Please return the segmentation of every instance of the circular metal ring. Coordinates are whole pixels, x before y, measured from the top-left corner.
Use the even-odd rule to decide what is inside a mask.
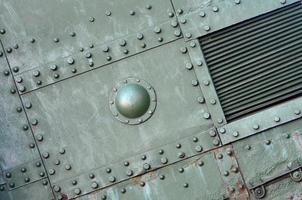
[[[302,180],[302,170],[300,169],[297,170],[291,173],[290,174],[291,179],[296,182],[301,182]]]
[[[114,88],[113,88],[109,99],[109,103],[110,109],[114,117],[121,122],[127,124],[133,125],[140,124],[144,122],[150,118],[153,114],[156,108],[157,102],[156,94],[154,88],[150,84],[143,80],[135,77],[129,77],[119,82]]]
[[[262,186],[255,188],[253,191],[254,197],[257,199],[261,199],[265,197],[266,193],[265,187],[263,186]]]

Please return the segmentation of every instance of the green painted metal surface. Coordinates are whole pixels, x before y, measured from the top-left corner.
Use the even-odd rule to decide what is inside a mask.
[[[212,74],[213,59],[217,58],[218,65],[235,63],[234,68],[238,68],[243,60],[235,56],[246,51],[244,43],[248,34],[258,34],[258,40],[264,44],[259,51],[267,55],[275,55],[276,51],[263,35],[249,24],[249,20],[256,21],[257,27],[262,25],[256,19],[261,18],[268,27],[278,28],[285,36],[294,23],[301,24],[301,0],[195,0],[191,1],[183,0],[78,1],[0,0],[0,196],[0,200],[66,200],[70,199],[89,200],[211,200],[288,199],[297,200],[302,199],[301,117],[300,74],[279,71],[278,77],[288,78],[288,85],[293,86],[295,98],[290,100],[283,96],[283,102],[277,105],[271,104],[264,109],[232,121],[227,120],[216,81],[219,74]],[[298,57],[302,57],[302,38],[297,34],[295,38],[295,48],[291,55],[285,47],[282,64],[301,66],[300,58],[288,63],[293,53]],[[249,52],[248,61],[255,61],[258,48]],[[256,72],[259,77],[265,76],[267,66]],[[284,36],[282,43],[286,44],[292,40]],[[274,12],[283,20],[276,23]],[[240,73],[231,77],[235,83]],[[235,48],[230,49],[222,44],[228,44]],[[279,65],[277,58],[272,68]],[[293,16],[289,11],[294,10],[297,16]],[[221,75],[230,72],[222,70]],[[237,31],[236,26],[245,31]],[[220,52],[226,48],[230,52]],[[297,25],[294,30],[302,29]],[[217,43],[221,40],[227,43]],[[259,98],[254,92],[254,98]]]

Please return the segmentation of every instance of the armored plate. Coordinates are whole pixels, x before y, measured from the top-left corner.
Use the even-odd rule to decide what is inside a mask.
[[[178,0],[78,1],[0,0],[0,200],[66,200],[70,199],[89,200],[213,200],[286,199],[297,200],[302,199],[301,119],[302,115],[302,0]]]

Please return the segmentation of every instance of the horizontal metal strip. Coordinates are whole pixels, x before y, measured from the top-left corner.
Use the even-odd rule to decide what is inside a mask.
[[[261,57],[255,57],[254,59],[250,59],[247,63],[243,63],[237,66],[242,67],[243,71],[239,70],[240,71],[234,70],[228,76],[224,76],[224,79],[220,81],[219,79],[213,78],[217,90],[221,90],[223,88],[234,88],[238,87],[238,82],[245,81],[246,81],[247,77],[253,76],[262,72],[266,71],[265,65],[266,66],[275,66],[278,61],[279,65],[284,64],[287,56],[288,54],[288,57],[294,56],[291,51],[295,51],[297,55],[301,50],[299,51],[300,46],[302,42],[301,40],[302,36],[300,34],[299,38],[294,38],[295,42],[291,43],[262,55]]]
[[[279,93],[274,92],[276,91],[272,91],[269,93],[264,95],[260,95],[263,97],[267,97],[265,99],[261,99],[261,97],[255,97],[255,98],[251,100],[246,100],[251,104],[249,104],[245,102],[238,106],[241,106],[239,107],[235,107],[231,109],[226,109],[225,114],[225,115],[229,115],[237,112],[245,110],[244,112],[247,113],[257,110],[257,109],[265,107],[269,105],[272,105],[282,100],[285,100],[289,98],[297,95],[301,93],[302,89],[302,80],[297,80],[296,83],[292,83],[295,84],[300,84],[293,87],[292,86],[285,86],[289,88],[281,88],[279,89],[283,92],[278,91]]]
[[[243,34],[242,35],[231,35],[235,38],[226,38],[226,41],[221,41],[218,43],[209,43],[214,46],[210,48],[209,49],[209,45],[204,45],[206,44],[202,43],[204,52],[209,56],[213,56],[217,53],[221,53],[225,51],[224,50],[228,49],[232,49],[239,45],[244,44],[247,42],[253,41],[258,38],[262,38],[263,36],[267,35],[268,31],[270,33],[276,33],[272,31],[278,31],[278,32],[282,31],[283,28],[286,28],[301,20],[299,17],[302,15],[301,11],[296,13],[291,13],[291,16],[283,19],[283,20],[277,18],[270,24],[263,24],[263,26],[264,27],[260,26],[259,27],[255,25],[255,30],[250,30],[251,32],[250,33],[246,33],[244,34],[241,32],[247,32],[247,31],[244,26],[245,31],[239,32]]]
[[[239,90],[233,91],[233,93],[229,94],[225,99],[221,98],[224,102],[226,104],[236,99],[243,98],[247,95],[251,94],[251,93],[255,94],[260,93],[268,88],[272,88],[277,87],[283,84],[291,81],[296,79],[297,77],[296,76],[302,73],[302,69],[300,69],[295,66],[291,66],[291,68],[281,68],[281,71],[278,71],[278,73],[272,73],[273,76],[262,76],[262,75],[256,78],[255,77],[255,81],[250,83],[247,87],[243,87]],[[286,73],[279,73],[283,71]]]
[[[235,39],[239,36],[249,33],[250,31],[254,31],[258,28],[255,28],[255,23],[260,25],[265,24],[263,25],[268,25],[272,22],[276,22],[277,21],[273,19],[276,17],[272,14],[278,15],[279,16],[279,20],[283,19],[283,15],[288,17],[292,16],[291,13],[298,11],[300,11],[300,8],[296,6],[298,5],[296,4],[292,4],[282,9],[278,9],[269,13],[261,15],[256,18],[251,19],[243,22],[239,24],[226,28],[208,35],[202,38],[201,42],[206,46],[210,47],[214,45],[211,44],[215,44],[227,41],[231,39]],[[261,20],[261,22],[258,21]]]
[[[299,23],[295,23],[295,27],[291,27],[284,28],[281,32],[281,30],[269,34],[264,37],[260,37],[250,42],[245,42],[244,45],[239,45],[238,48],[234,48],[229,51],[223,49],[223,53],[219,53],[217,52],[216,56],[208,57],[206,53],[205,54],[207,59],[207,63],[210,67],[213,74],[217,73],[218,71],[222,71],[228,63],[231,63],[235,61],[239,58],[240,59],[247,57],[251,55],[256,56],[260,55],[264,52],[276,48],[276,46],[281,46],[280,42],[284,45],[287,40],[292,41],[291,37],[295,37],[300,33],[301,35],[301,27],[302,21],[300,18]],[[227,63],[224,62],[227,61]]]
[[[248,69],[254,66],[256,67],[252,68],[256,70],[265,68],[270,69],[272,70],[270,71],[275,71],[277,70],[288,62],[292,61],[294,59],[300,57],[296,55],[301,51],[300,43],[293,48],[289,48],[288,50],[285,50],[278,52],[272,56],[268,57],[271,59],[261,59],[257,61],[259,62],[252,62],[252,65],[247,65],[244,70],[250,70]],[[246,79],[228,86],[220,88],[216,88],[222,99],[224,96],[234,92],[235,90],[236,92],[240,86],[241,89],[244,85],[246,87],[252,84],[259,84],[260,81],[266,81],[261,79],[261,77],[266,77],[266,74],[259,74],[256,76],[251,77],[248,79]],[[241,73],[244,74],[244,72]]]

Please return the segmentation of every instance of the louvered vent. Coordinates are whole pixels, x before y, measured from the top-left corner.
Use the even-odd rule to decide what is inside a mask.
[[[222,107],[227,121],[231,121],[294,98],[302,95],[302,16],[301,3],[297,3],[251,19],[229,27],[201,38],[200,43]]]

